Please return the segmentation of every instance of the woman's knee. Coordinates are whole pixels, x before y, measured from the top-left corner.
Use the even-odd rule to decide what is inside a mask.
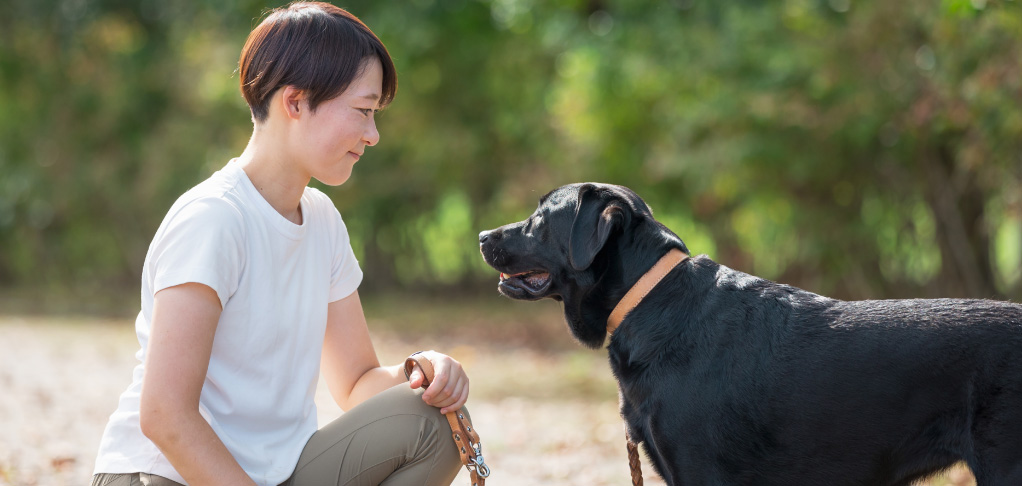
[[[447,419],[437,408],[427,404],[422,399],[422,390],[411,390],[406,384],[385,391],[385,398],[403,409],[402,413],[417,416],[421,425],[414,431],[411,427],[405,428],[404,433],[409,435],[405,440],[414,443],[413,451],[403,469],[394,478],[412,477],[427,478],[426,484],[449,484],[457,474],[462,466],[458,447],[455,443],[451,427]],[[462,413],[468,413],[463,407]],[[393,484],[401,484],[400,480]]]
[[[436,446],[448,446],[456,451],[451,427],[445,415],[441,414],[439,408],[427,404],[422,398],[423,389],[413,390],[406,385],[399,385],[384,392],[387,401],[392,401],[401,408],[403,413],[416,415],[430,425],[426,428],[436,432]],[[464,407],[457,413],[463,413],[468,417],[468,410]]]
[[[421,391],[411,389],[406,383],[384,391],[352,409],[313,435],[303,452],[293,478],[293,485],[316,484],[320,477],[337,476],[346,480],[359,478],[369,484],[424,484],[431,485],[450,484],[460,469],[460,457],[447,420],[438,410],[422,401]],[[348,454],[349,450],[358,451],[357,455]]]

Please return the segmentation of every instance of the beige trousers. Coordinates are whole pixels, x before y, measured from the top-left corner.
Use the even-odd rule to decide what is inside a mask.
[[[282,486],[349,486],[450,485],[461,467],[460,457],[451,435],[450,425],[437,408],[425,404],[421,398],[422,390],[413,391],[407,384],[401,384],[378,394],[344,414],[312,435],[302,452],[294,473]],[[182,486],[168,479],[144,473],[128,474],[96,474],[91,486]]]

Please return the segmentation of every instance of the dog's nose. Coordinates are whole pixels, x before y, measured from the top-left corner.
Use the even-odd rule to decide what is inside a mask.
[[[501,228],[496,229],[487,231],[483,231],[479,233],[479,239],[480,245],[490,242],[494,244],[503,238],[503,234]]]

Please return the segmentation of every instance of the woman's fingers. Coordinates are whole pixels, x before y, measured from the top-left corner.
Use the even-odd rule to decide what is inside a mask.
[[[449,380],[444,388],[429,398],[430,399],[429,403],[434,406],[441,407],[449,405],[454,403],[460,395],[460,391],[464,384],[464,377],[453,380]]]
[[[410,385],[412,389],[417,389],[421,387],[424,381],[424,376],[419,366],[415,365],[412,370],[409,374],[408,380]]]
[[[441,409],[442,414],[459,409],[467,401],[469,389],[469,380],[461,365],[454,359],[436,352],[428,357],[433,365],[435,370],[434,380],[423,394],[423,399],[427,404]]]
[[[449,398],[456,383],[457,378],[451,379],[450,373],[438,371],[435,376],[433,381],[427,389],[423,396],[427,403],[435,406],[439,403]]]
[[[451,398],[452,402],[450,403],[445,403],[441,405],[441,413],[447,414],[446,413],[460,409],[467,401],[469,393],[469,385],[467,377],[463,380],[460,380]]]
[[[434,399],[430,404],[435,407],[440,408],[442,413],[446,413],[450,411],[456,410],[462,406],[467,399],[468,387],[467,379],[459,379],[454,385],[450,393],[441,398]]]

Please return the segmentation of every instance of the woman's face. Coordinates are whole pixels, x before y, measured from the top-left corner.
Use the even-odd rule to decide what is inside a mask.
[[[307,112],[308,116],[301,117],[297,133],[298,140],[294,147],[298,154],[298,160],[310,176],[327,185],[334,186],[343,184],[350,176],[353,166],[360,158],[367,146],[375,145],[380,139],[374,119],[382,93],[382,66],[378,59],[370,58],[366,63],[361,76],[355,79],[342,94],[317,106],[316,110]]]

